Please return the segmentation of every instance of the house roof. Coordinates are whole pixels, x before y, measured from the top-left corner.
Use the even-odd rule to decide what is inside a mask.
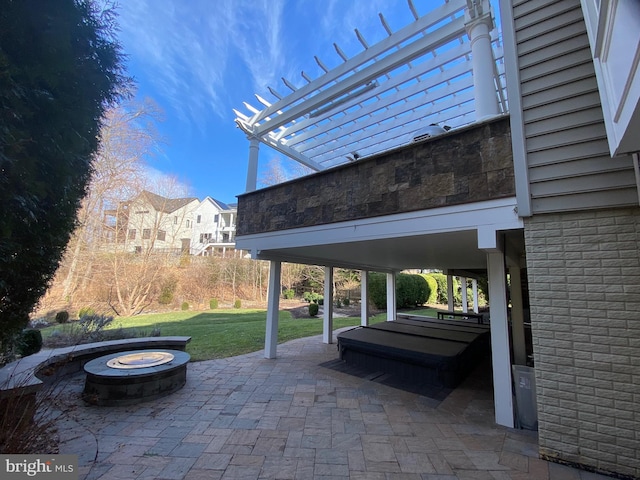
[[[238,209],[237,208],[237,204],[227,204],[212,197],[208,196],[202,201],[209,201],[213,203],[221,210],[228,210],[226,211]]]
[[[243,111],[234,110],[236,124],[251,138],[255,138],[304,165],[318,171],[390,149],[408,143],[426,127],[432,124],[458,127],[475,121],[474,98],[470,42],[465,27],[465,6],[477,12],[478,5],[472,0],[442,0],[441,4],[426,14],[420,15],[410,0],[409,7],[414,20],[394,33],[383,15],[379,14],[380,26],[385,39],[371,46],[358,29],[355,33],[364,50],[349,58],[336,43],[334,47],[342,63],[330,70],[319,57],[314,57],[323,74],[313,79],[303,71],[298,82],[282,78],[287,94],[270,87],[267,98],[256,94],[259,108],[245,101]],[[507,112],[502,46],[499,36],[494,29],[492,33],[493,66],[496,95],[502,112]]]
[[[198,201],[198,199],[194,197],[179,198],[173,199],[167,198],[145,190],[139,195],[151,204],[155,210],[165,213],[171,213],[185,206],[194,201]]]

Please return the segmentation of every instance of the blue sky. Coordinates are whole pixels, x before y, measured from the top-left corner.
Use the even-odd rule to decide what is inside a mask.
[[[137,97],[153,99],[164,112],[164,121],[158,124],[158,130],[164,141],[157,154],[148,160],[150,167],[173,176],[190,186],[193,195],[203,198],[208,195],[227,203],[236,201],[235,196],[244,192],[248,154],[248,140],[235,125],[232,108],[243,110],[243,102],[247,101],[257,107],[262,106],[254,99],[255,92],[270,101],[276,101],[267,91],[268,85],[284,95],[289,92],[280,79],[283,75],[297,87],[306,83],[299,73],[303,71],[315,79],[321,71],[313,59],[315,54],[330,68],[342,62],[332,47],[335,41],[347,55],[352,56],[363,50],[353,31],[357,27],[371,45],[386,36],[378,18],[381,11],[393,30],[398,30],[412,19],[406,0],[129,0],[119,5],[119,39],[128,58],[128,70],[137,83]],[[281,155],[261,144],[260,165],[262,170]],[[414,0],[417,10],[421,15],[441,4],[441,0]]]

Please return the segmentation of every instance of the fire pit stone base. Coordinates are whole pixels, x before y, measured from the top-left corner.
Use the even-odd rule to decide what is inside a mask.
[[[186,368],[191,356],[185,352],[174,350],[138,350],[111,354],[97,358],[86,363],[84,369],[87,374],[83,394],[84,400],[88,403],[103,406],[123,406],[156,399],[174,392],[183,387],[186,381]],[[152,361],[150,366],[138,365],[134,368],[114,368],[108,365],[116,363],[116,359],[123,357],[127,359],[149,357],[156,360],[159,353],[167,354],[168,361],[160,364]]]

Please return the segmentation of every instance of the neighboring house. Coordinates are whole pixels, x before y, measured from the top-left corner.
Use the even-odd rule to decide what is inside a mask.
[[[640,263],[640,175],[637,156],[640,151],[640,3],[632,0],[500,0],[502,36],[498,38],[487,1],[449,0],[420,16],[410,2],[415,21],[394,33],[381,15],[384,40],[371,45],[357,32],[364,50],[350,59],[337,47],[342,63],[330,70],[317,58],[324,75],[286,84],[294,92],[284,95],[271,88],[273,103],[258,97],[265,107],[237,114],[236,122],[250,140],[247,192],[239,197],[237,246],[271,263],[265,357],[276,357],[281,261],[325,265],[324,342],[332,343],[332,279],[334,266],[362,270],[362,322],[367,324],[367,270],[388,273],[388,319],[395,318],[395,273],[408,268],[439,268],[451,275],[472,278],[487,274],[489,280],[493,381],[496,423],[513,428],[512,366],[534,363],[539,424],[539,451],[543,458],[629,478],[640,478]],[[313,175],[255,191],[260,142],[317,171]],[[449,131],[423,136],[432,123],[454,127]],[[530,320],[533,340],[526,344],[524,322]]]
[[[237,206],[234,204],[226,204],[207,196],[197,207],[194,212],[195,221],[193,230],[191,252],[194,255],[201,255],[205,256],[216,255],[220,255],[225,256],[228,251],[233,251],[235,247],[235,238]]]
[[[130,201],[122,202],[116,210],[106,212],[106,220],[109,241],[123,246],[128,251],[140,252],[149,249],[159,252],[179,254],[203,255],[224,254],[229,251],[234,251],[236,207],[207,197],[201,202],[196,198],[167,198],[144,190],[140,195]]]

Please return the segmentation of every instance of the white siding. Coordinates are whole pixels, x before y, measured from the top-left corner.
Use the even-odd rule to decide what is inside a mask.
[[[527,0],[512,3],[518,66],[527,168],[530,187],[532,213],[543,213],[577,209],[637,205],[637,193],[631,157],[611,158],[609,150],[596,78],[582,11],[579,0]]]

